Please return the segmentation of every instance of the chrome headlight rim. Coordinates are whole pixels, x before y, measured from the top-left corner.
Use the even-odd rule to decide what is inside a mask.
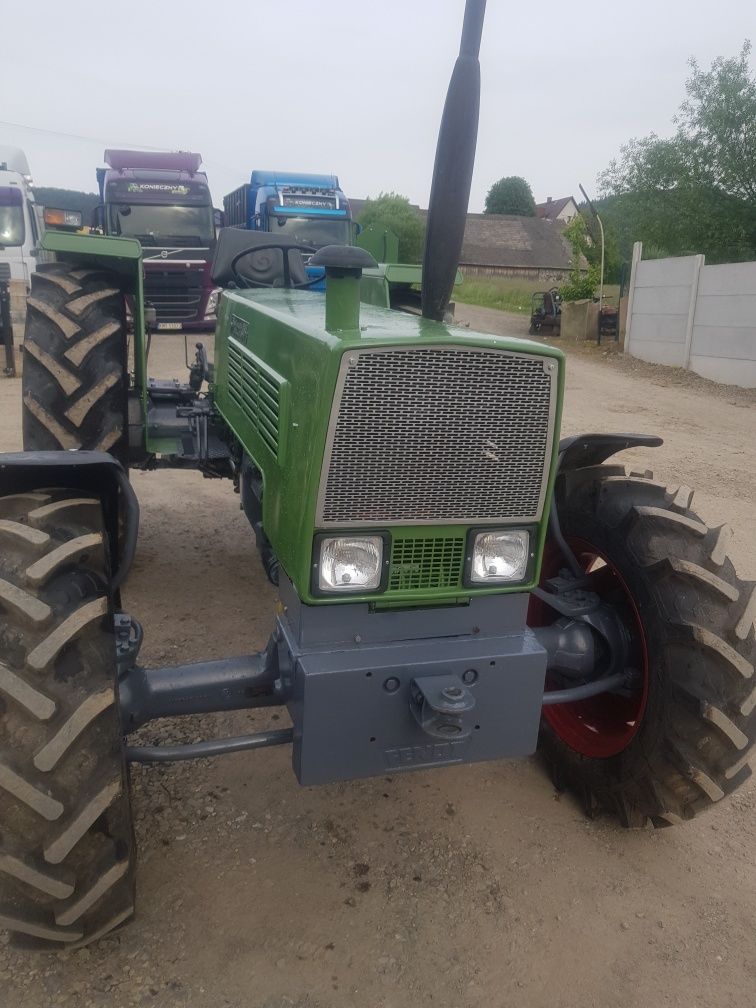
[[[463,581],[465,588],[475,590],[495,590],[507,587],[525,586],[533,580],[537,550],[537,541],[538,525],[520,524],[509,526],[498,524],[489,526],[477,526],[470,528],[467,535]],[[480,535],[489,533],[526,533],[528,537],[526,565],[522,576],[515,579],[509,578],[490,578],[486,580],[473,580],[473,566],[474,552],[477,539]]]
[[[390,535],[387,531],[371,529],[348,529],[343,531],[337,530],[317,533],[314,537],[311,570],[311,581],[310,586],[312,595],[320,598],[339,599],[346,599],[363,596],[372,596],[385,592],[388,584],[390,561]],[[367,588],[361,586],[353,589],[323,589],[320,585],[321,554],[324,542],[336,539],[355,540],[380,539],[382,544],[379,584],[375,587]]]

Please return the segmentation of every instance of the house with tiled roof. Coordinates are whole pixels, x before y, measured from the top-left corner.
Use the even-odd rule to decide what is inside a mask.
[[[569,196],[554,200],[549,196],[544,203],[536,204],[536,213],[538,218],[567,224],[576,217],[579,211],[576,201],[572,196]]]

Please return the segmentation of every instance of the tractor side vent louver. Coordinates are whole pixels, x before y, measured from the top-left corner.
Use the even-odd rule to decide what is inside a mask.
[[[231,401],[242,411],[273,456],[278,458],[279,446],[282,379],[232,337],[228,345],[228,382]]]

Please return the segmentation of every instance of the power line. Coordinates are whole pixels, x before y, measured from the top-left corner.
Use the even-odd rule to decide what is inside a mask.
[[[4,121],[0,120],[0,126],[21,129],[29,131],[89,142],[100,143],[106,145],[112,143],[112,141],[97,137],[86,136],[16,123]],[[128,143],[122,146],[134,149],[149,150],[167,153],[170,153],[170,149],[161,147]]]
[[[0,126],[22,129],[34,132],[94,143],[99,143],[106,146],[111,145],[115,146],[114,142],[103,138],[86,136],[4,121],[0,119]],[[121,142],[117,145],[129,149],[134,149],[167,153],[172,153],[175,149]],[[222,163],[212,157],[208,159],[218,167],[233,174],[237,174],[238,170]]]
[[[8,127],[26,130],[33,132],[94,143],[116,146],[115,142],[99,137],[93,137],[59,131],[0,120],[0,127]],[[134,149],[167,153],[172,153],[175,149],[122,142],[116,145],[128,149]],[[237,169],[224,164],[211,157],[208,161],[225,171],[235,175],[239,173]]]

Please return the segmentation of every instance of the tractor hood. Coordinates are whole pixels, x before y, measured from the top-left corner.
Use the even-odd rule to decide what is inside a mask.
[[[325,296],[309,292],[279,289],[223,292],[216,336],[216,404],[264,477],[263,523],[282,565],[304,602],[318,604],[309,584],[314,535],[336,529],[388,529],[393,541],[438,535],[462,543],[469,527],[497,521],[496,488],[521,486],[503,523],[518,519],[531,528],[536,552],[540,551],[546,525],[549,486],[554,473],[563,380],[562,352],[531,341],[505,338],[370,305],[362,305],[358,330],[335,333],[325,329]],[[522,415],[523,382],[532,384],[541,403],[537,411]],[[449,583],[430,592],[438,602],[458,600],[460,587]],[[400,588],[383,594],[383,601],[398,605],[414,597]],[[449,427],[441,431],[441,417],[454,413]],[[482,491],[469,491],[478,478]],[[410,465],[418,481],[408,479]]]

